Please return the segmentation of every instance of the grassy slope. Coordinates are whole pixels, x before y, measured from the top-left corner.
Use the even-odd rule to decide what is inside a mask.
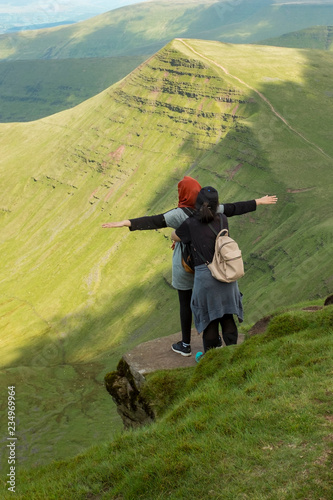
[[[219,349],[208,353],[195,368],[169,372],[157,372],[149,377],[145,392],[160,410],[160,416],[156,423],[138,430],[124,433],[112,442],[92,449],[72,460],[21,473],[16,495],[18,499],[84,499],[88,498],[160,500],[164,499],[207,498],[231,500],[238,498],[281,500],[300,498],[329,500],[331,496],[331,473],[333,462],[332,430],[333,308],[329,306],[323,310],[315,312],[296,311],[277,315],[271,322],[266,334],[253,337],[240,346]]]
[[[231,229],[244,251],[247,272],[241,283],[247,322],[254,321],[273,308],[299,300],[322,297],[332,291],[331,193],[326,188],[333,161],[318,150],[319,145],[332,157],[330,98],[325,99],[326,79],[331,82],[333,69],[328,53],[193,41],[191,46],[226,66],[230,72],[265,94],[294,127],[312,141],[312,146],[275,119],[268,105],[255,92],[176,40],[124,80],[72,110],[28,124],[9,124],[0,126],[2,202],[1,211],[2,252],[0,317],[2,337],[2,386],[17,384],[20,421],[20,464],[29,464],[74,455],[91,444],[110,439],[119,426],[112,403],[103,386],[103,375],[116,365],[122,353],[140,342],[179,330],[176,294],[170,286],[170,230],[132,234],[125,230],[101,230],[103,222],[165,211],[176,205],[178,180],[186,173],[195,176],[203,184],[213,184],[220,190],[222,202],[257,197],[269,192],[279,195],[279,206],[259,209],[257,213],[231,221]]]
[[[0,86],[0,122],[15,122],[32,121],[72,107],[97,94],[124,77],[145,60],[146,56],[125,57],[116,58],[89,58],[56,60],[0,61],[0,68],[1,77]]]
[[[0,36],[0,59],[11,59],[1,63],[0,98],[0,121],[6,122],[34,120],[69,108],[99,92],[126,75],[144,59],[158,50],[171,39],[179,36],[241,43],[257,41],[313,25],[333,23],[333,5],[276,5],[269,0],[236,3],[192,0],[186,2],[177,0],[172,2],[149,2],[116,10],[74,25],[46,30],[30,31]],[[282,45],[295,46],[308,46],[308,36],[288,38]],[[316,45],[311,48],[323,48]]]
[[[332,26],[314,26],[309,28],[291,33],[287,33],[282,36],[261,41],[260,44],[267,45],[271,45],[284,47],[301,48],[328,50],[332,51],[333,45],[333,38],[332,40],[333,30]]]

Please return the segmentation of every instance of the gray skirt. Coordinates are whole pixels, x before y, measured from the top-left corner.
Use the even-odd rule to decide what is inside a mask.
[[[237,314],[239,322],[243,322],[243,316],[242,295],[239,290],[237,282],[229,283],[221,282],[212,277],[211,272],[205,264],[195,267],[194,285],[192,294],[191,307],[193,313],[195,326],[199,334],[214,320],[220,318],[226,314]]]

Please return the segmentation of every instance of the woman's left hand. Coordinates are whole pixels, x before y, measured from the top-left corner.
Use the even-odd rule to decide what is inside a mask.
[[[122,221],[112,222],[106,223],[102,225],[102,228],[112,228],[127,227],[131,227],[131,222],[128,220],[124,220]]]

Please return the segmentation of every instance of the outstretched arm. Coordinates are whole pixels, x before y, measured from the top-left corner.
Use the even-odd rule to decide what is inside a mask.
[[[141,230],[148,230],[159,229],[167,227],[163,213],[158,215],[146,216],[138,218],[114,222],[107,223],[102,225],[103,228],[108,228],[129,227],[130,231]]]
[[[226,203],[220,206],[220,212],[225,214],[228,217],[232,217],[237,215],[241,215],[250,212],[255,211],[258,205],[274,204],[277,202],[277,198],[275,195],[271,196],[266,195],[264,197],[247,201],[231,203]],[[221,206],[223,208],[221,211]]]
[[[103,228],[114,228],[127,227],[131,227],[131,221],[129,220],[125,220],[121,221],[113,222],[103,224],[102,227]]]
[[[276,204],[278,199],[275,195],[267,195],[263,197],[255,200],[257,206],[260,205],[272,204]]]

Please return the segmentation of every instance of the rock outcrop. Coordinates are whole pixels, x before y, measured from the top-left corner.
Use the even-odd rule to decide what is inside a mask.
[[[117,365],[117,370],[106,375],[105,380],[106,388],[112,397],[117,406],[117,410],[123,421],[125,428],[137,427],[153,421],[155,417],[154,413],[148,402],[141,396],[140,391],[145,381],[145,379],[139,372],[132,368],[124,356]]]

